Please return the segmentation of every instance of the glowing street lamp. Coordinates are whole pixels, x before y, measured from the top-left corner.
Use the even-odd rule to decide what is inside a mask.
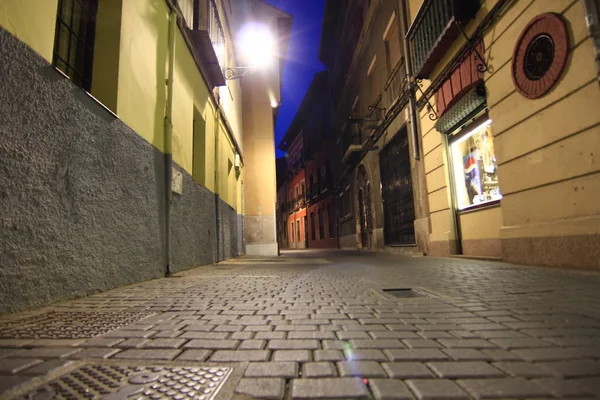
[[[269,28],[262,24],[253,23],[245,26],[240,30],[238,41],[238,47],[241,53],[241,59],[245,66],[226,68],[224,71],[226,80],[235,79],[247,74],[255,72],[258,68],[265,68],[271,64],[276,54],[276,46],[275,40]]]

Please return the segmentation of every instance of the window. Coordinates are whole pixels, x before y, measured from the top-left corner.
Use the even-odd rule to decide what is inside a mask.
[[[315,220],[315,216],[314,212],[311,212],[310,216],[311,230],[311,236],[312,240],[316,240],[316,235]]]
[[[300,241],[301,240],[300,229],[300,220],[298,220],[296,221],[297,235],[297,241]]]
[[[352,198],[349,187],[348,189],[347,187],[344,197],[344,210],[345,216],[348,216],[352,214]]]
[[[324,233],[324,225],[323,210],[321,207],[318,211],[319,231],[319,238],[320,240],[324,239],[325,234]]]
[[[87,91],[91,91],[91,87],[96,19],[98,4],[97,0],[59,0],[58,7],[54,51],[53,56],[53,65],[70,77],[73,83]]]
[[[295,187],[296,198],[297,197],[299,197],[299,188],[297,184]]]
[[[290,233],[290,241],[293,242],[295,241],[294,236],[294,223],[293,220],[290,224],[291,228]]]
[[[342,218],[346,215],[344,212],[344,197],[342,192],[338,198],[338,210],[340,218]]]
[[[302,182],[301,185],[301,194],[304,199],[305,196],[305,182]]]
[[[398,28],[396,16],[394,12],[391,17],[385,32],[384,35],[385,46],[388,75],[391,73],[401,59],[401,47],[400,40],[398,34]]]
[[[458,209],[464,209],[476,205],[502,199],[499,189],[497,171],[497,162],[493,145],[493,138],[491,130],[491,119],[484,122],[475,126],[470,130],[450,138],[450,149],[454,173],[456,196]]]
[[[369,67],[368,72],[369,94],[369,105],[374,105],[379,95],[379,88],[377,78],[377,66],[376,57],[374,57]]]
[[[177,3],[181,11],[188,28],[190,29],[194,29],[194,0],[177,0]]]
[[[334,238],[335,225],[334,204],[329,202],[328,207],[328,228],[329,238]]]

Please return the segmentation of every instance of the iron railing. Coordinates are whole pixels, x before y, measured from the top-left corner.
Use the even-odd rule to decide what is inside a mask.
[[[479,0],[425,0],[418,12],[416,17],[407,34],[410,47],[413,71],[420,78],[426,78],[449,47],[460,34],[459,24],[463,24],[474,17],[480,6]]]
[[[385,107],[389,109],[389,107],[397,101],[400,97],[404,85],[403,84],[406,78],[406,71],[404,67],[404,59],[402,58],[397,64],[394,68],[384,87],[384,95]]]
[[[224,31],[218,11],[217,5],[215,0],[208,0],[208,19],[207,30],[221,68],[225,68],[226,54],[226,41]]]

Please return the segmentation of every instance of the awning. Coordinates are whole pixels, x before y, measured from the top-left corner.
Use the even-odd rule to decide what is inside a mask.
[[[435,125],[436,130],[442,133],[447,134],[451,133],[472,118],[487,106],[486,99],[485,88],[483,84],[479,84],[471,89],[438,119]]]

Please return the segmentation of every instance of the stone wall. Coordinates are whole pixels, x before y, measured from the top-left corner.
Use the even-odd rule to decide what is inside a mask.
[[[30,48],[0,27],[0,175],[0,236],[0,313],[38,307],[62,300],[79,297],[120,286],[164,276],[166,270],[165,231],[164,156],[85,92],[73,85]],[[214,262],[217,258],[216,244],[215,195],[197,184],[184,172],[183,195],[172,195],[172,269],[176,271]],[[239,255],[239,218],[233,209],[224,204],[220,209],[223,226],[221,259]]]

